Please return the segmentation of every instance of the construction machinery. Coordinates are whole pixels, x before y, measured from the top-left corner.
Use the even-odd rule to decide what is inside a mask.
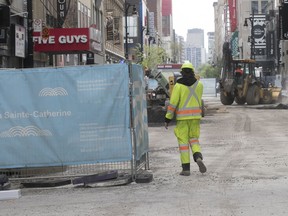
[[[151,110],[156,113],[162,110],[166,113],[166,106],[169,100],[169,98],[171,94],[171,85],[169,80],[170,78],[168,77],[173,77],[173,81],[174,79],[174,72],[178,72],[180,73],[181,68],[181,64],[162,64],[164,65],[159,65],[154,69],[150,71],[146,93],[147,103],[148,110]]]
[[[157,69],[152,70],[149,77],[148,82],[148,87],[146,91],[147,105],[148,111],[154,120],[160,117],[159,113],[166,113],[166,109],[169,102],[170,95],[172,94],[172,91],[177,79],[181,77],[181,64],[165,64],[161,65],[158,65]],[[202,118],[205,114],[204,102],[202,99]],[[196,76],[197,79],[200,79],[200,76]]]
[[[273,103],[279,101],[281,97],[281,88],[275,87],[270,83],[265,83],[262,76],[256,76],[255,71],[257,70],[258,66],[256,61],[252,59],[233,59],[232,56],[231,51],[229,47],[229,43],[225,42],[223,45],[223,67],[221,73],[221,77],[219,81],[220,89],[220,100],[223,105],[231,105],[234,101],[238,104],[243,104],[247,103],[248,105],[267,104]],[[241,74],[237,73],[236,70],[241,65],[243,73]]]

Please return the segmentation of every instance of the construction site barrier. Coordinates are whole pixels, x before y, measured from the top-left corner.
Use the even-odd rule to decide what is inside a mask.
[[[142,167],[148,168],[148,152],[149,148],[147,115],[144,79],[142,67],[138,65],[119,64],[107,65],[80,66],[57,68],[43,68],[4,70],[0,71],[0,157],[0,173],[8,174],[13,177],[30,177],[51,175],[55,176],[89,174],[99,171],[115,169],[131,173],[133,176]]]

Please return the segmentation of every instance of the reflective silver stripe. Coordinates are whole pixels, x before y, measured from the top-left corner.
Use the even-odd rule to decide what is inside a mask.
[[[180,153],[189,152],[189,150],[180,150]]]
[[[197,116],[201,117],[202,116],[201,111],[200,104],[199,99],[195,91],[197,86],[198,86],[199,81],[197,80],[192,86],[188,87],[188,88],[190,92],[182,108],[177,110],[176,113],[177,113],[177,117],[179,118],[187,116]],[[197,101],[199,106],[197,107],[187,107],[188,104],[192,96],[194,96],[195,97]],[[184,114],[180,112],[184,111],[186,110],[190,111],[197,110],[195,111],[199,110],[201,112],[195,113],[186,113]]]
[[[191,97],[194,96],[196,99],[199,105],[200,108],[200,102],[198,97],[195,91],[197,86],[199,82],[198,79],[192,86],[188,87],[190,92],[190,93],[185,102],[183,108],[187,107],[188,102],[189,102]]]
[[[167,113],[174,114],[174,113],[176,110],[176,106],[175,106],[171,104],[169,104],[167,109]],[[171,109],[171,108],[175,110],[174,111],[172,110]],[[170,109],[169,110],[169,108],[170,108]]]
[[[201,116],[201,109],[198,107],[193,107],[189,108],[185,107],[184,108],[178,109],[176,112],[177,116],[179,117],[183,116],[181,117],[186,116]],[[186,111],[192,111],[188,113],[181,113]],[[197,111],[199,112],[194,112],[193,114],[193,111]]]
[[[190,114],[192,113],[189,113],[185,114],[177,114],[178,119],[179,117],[190,116],[201,116],[201,113],[194,113]]]
[[[173,114],[174,112],[171,110],[167,110],[167,113]]]
[[[199,107],[194,107],[186,108],[188,107],[184,107],[180,109],[177,109],[178,113],[179,112],[187,110],[199,110]]]

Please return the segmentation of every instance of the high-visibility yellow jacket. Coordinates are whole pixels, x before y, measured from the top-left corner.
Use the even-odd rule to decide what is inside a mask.
[[[202,103],[203,85],[201,81],[197,80],[193,85],[189,86],[182,84],[177,82],[174,87],[172,93],[165,117],[166,118],[171,120],[174,116],[176,113],[176,120],[198,119],[202,118],[201,112],[203,111],[201,109]]]

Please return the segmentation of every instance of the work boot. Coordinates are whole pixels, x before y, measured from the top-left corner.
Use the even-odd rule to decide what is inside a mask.
[[[196,159],[196,162],[199,167],[199,171],[202,173],[204,173],[208,170],[207,169],[204,163],[203,162],[203,161],[200,157]]]
[[[188,170],[184,171],[183,169],[180,173],[180,175],[186,176],[190,176],[190,171]]]
[[[182,172],[181,170],[180,175],[187,176],[191,175],[190,174],[190,163],[186,163],[188,164],[182,164]]]

